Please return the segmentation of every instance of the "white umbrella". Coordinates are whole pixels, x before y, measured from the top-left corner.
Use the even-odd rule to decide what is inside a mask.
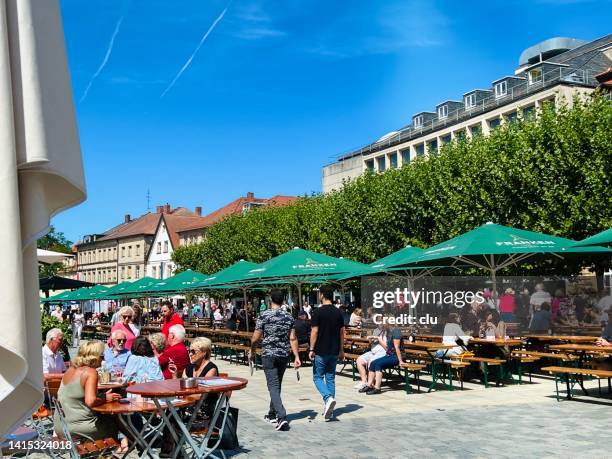
[[[57,0],[0,0],[0,131],[0,214],[3,220],[0,226],[0,251],[4,260],[0,264],[1,296],[0,313],[0,438],[3,438],[33,412],[42,399],[41,335],[36,248],[36,239],[48,232],[50,217],[85,200],[85,186],[59,7]]]
[[[60,263],[68,259],[74,256],[72,255],[53,251],[37,248],[37,258],[38,262],[47,264]]]

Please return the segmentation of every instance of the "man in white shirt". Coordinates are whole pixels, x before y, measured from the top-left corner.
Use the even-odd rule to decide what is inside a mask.
[[[63,342],[63,332],[57,328],[53,328],[47,332],[46,339],[46,343],[42,348],[43,369],[43,373],[47,374],[62,373],[65,371],[65,366],[63,358],[60,352],[59,352]]]
[[[52,313],[51,311],[51,316],[57,319],[58,321],[63,322],[63,317],[62,310],[61,306],[58,305]]]

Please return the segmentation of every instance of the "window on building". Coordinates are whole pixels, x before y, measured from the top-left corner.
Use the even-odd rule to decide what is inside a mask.
[[[517,113],[518,112],[515,111],[505,114],[505,119],[506,117],[507,122],[511,124],[517,121]]]
[[[454,135],[457,140],[458,141],[462,141],[466,139],[466,133],[465,129],[461,129],[459,130],[454,132]]]
[[[415,145],[415,152],[417,157],[421,157],[425,155],[425,145],[424,143],[420,143],[422,144]]]
[[[121,257],[124,258],[125,258],[125,251],[126,247],[124,245],[121,249]]]
[[[152,266],[152,276],[153,278],[157,278],[157,268],[156,266]]]
[[[389,162],[390,168],[397,168],[398,166],[398,157],[397,153],[391,153],[389,156]]]
[[[132,255],[132,246],[130,246],[132,245],[128,246],[128,257],[131,257]]]
[[[366,170],[373,172],[374,170],[374,160],[372,159],[370,159],[365,161]]]
[[[522,115],[523,113],[523,119],[528,120],[532,119],[532,118],[535,114],[535,107],[533,104],[532,106],[524,107],[523,110]]]
[[[377,158],[377,163],[378,171],[381,172],[385,171],[386,167],[386,163],[385,156],[381,156]]]
[[[122,280],[125,279],[125,267],[122,266],[121,269],[121,278]]]
[[[417,128],[422,127],[423,123],[423,115],[419,115],[415,117],[414,118],[413,123],[415,128]]]
[[[164,241],[163,250],[164,253],[167,253],[169,249],[169,245],[168,241]]]
[[[410,150],[409,148],[401,151],[402,164],[406,164],[410,163]]]
[[[447,118],[448,114],[448,107],[447,105],[443,105],[439,107],[438,108],[438,118],[441,119]]]
[[[546,109],[550,110],[555,111],[555,99],[553,98],[549,98],[551,99],[548,99],[541,101],[541,106],[543,110],[547,110]]]
[[[528,81],[530,85],[542,82],[543,77],[542,68],[537,68],[530,70],[528,73]]]
[[[496,83],[494,87],[495,97],[498,98],[503,97],[507,95],[507,81],[503,81]]]
[[[501,121],[499,117],[498,117],[488,120],[488,124],[490,129],[495,129],[500,126]]]
[[[158,242],[157,245],[157,249],[156,253],[159,254],[161,254],[161,249],[162,247],[161,242]]]
[[[450,133],[446,135],[441,137],[441,141],[442,145],[444,145],[448,144],[452,141],[452,137]]]
[[[470,94],[465,96],[464,101],[465,109],[470,109],[475,107],[476,105],[476,94]]]
[[[473,137],[480,136],[482,133],[482,127],[480,123],[469,127],[471,136]]]
[[[436,155],[438,152],[438,143],[437,139],[435,139],[428,142],[427,146],[427,150],[430,155]]]
[[[139,256],[140,254],[140,246],[138,243],[135,247],[136,252],[136,256]]]
[[[128,279],[132,280],[132,267],[130,264],[127,269],[127,273]]]
[[[135,275],[136,279],[139,279],[140,277],[140,266],[136,266],[135,269]]]

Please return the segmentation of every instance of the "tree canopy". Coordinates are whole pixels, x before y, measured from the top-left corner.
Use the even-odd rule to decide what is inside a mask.
[[[212,273],[242,258],[255,262],[262,262],[295,246],[369,263],[409,244],[421,247],[433,245],[470,230],[488,221],[574,239],[580,239],[612,226],[612,103],[599,93],[585,100],[575,99],[572,104],[546,107],[533,119],[508,121],[485,137],[481,136],[451,142],[443,146],[439,154],[417,159],[401,168],[379,173],[368,173],[345,183],[341,189],[327,194],[307,196],[288,206],[264,208],[228,218],[211,227],[202,243],[176,248],[173,257],[179,268]]]

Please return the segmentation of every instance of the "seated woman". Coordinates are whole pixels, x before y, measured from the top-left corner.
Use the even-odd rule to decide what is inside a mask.
[[[91,410],[94,407],[112,401],[118,400],[121,395],[106,391],[104,398],[97,398],[98,372],[95,370],[101,366],[105,344],[99,341],[91,341],[80,346],[71,366],[63,376],[58,392],[57,397],[63,408],[68,429],[70,433],[96,440],[112,437],[117,439],[118,431],[117,424],[113,417],[98,414]],[[63,438],[62,426],[56,410],[54,421],[54,427],[57,434]]]
[[[203,337],[197,337],[191,343],[188,351],[190,362],[185,368],[180,376],[184,378],[191,377],[205,377],[218,376],[218,367],[210,360],[212,349],[212,343],[210,339]],[[208,420],[212,415],[218,399],[218,394],[208,394],[202,405],[193,425],[194,428],[204,427],[208,427]],[[160,457],[172,457],[168,454],[173,450],[175,444],[173,439],[168,430],[164,428]],[[171,363],[167,366],[174,379],[179,378],[176,365]],[[185,411],[187,420],[191,417],[191,412],[187,408]]]
[[[130,325],[135,314],[133,308],[129,306],[125,306],[118,310],[119,321],[112,326],[111,331],[111,335],[108,340],[108,346],[111,347],[112,345],[112,333],[118,330],[124,332],[126,336],[125,348],[130,351],[133,340],[137,337]]]
[[[470,337],[467,333],[463,331],[459,323],[460,319],[458,313],[450,313],[444,327],[442,343],[446,345],[454,345],[455,347],[449,349],[439,350],[435,353],[437,358],[449,358],[454,355],[458,355],[464,352],[464,348],[462,347],[468,344]]]
[[[359,392],[366,392],[372,388],[367,381],[367,374],[369,365],[374,361],[386,355],[387,345],[387,337],[388,327],[386,324],[382,324],[373,331],[372,335],[367,337],[370,342],[370,350],[358,357],[356,362],[361,381],[356,386]]]
[[[139,336],[132,342],[132,353],[127,362],[123,375],[123,381],[139,383],[149,381],[160,380],[164,379],[158,360],[155,356],[153,348],[148,338],[143,336]]]
[[[369,388],[366,392],[367,395],[381,394],[382,372],[385,369],[394,367],[404,363],[402,354],[403,348],[403,344],[401,331],[398,327],[394,329],[389,330],[387,334],[387,346],[386,355],[371,362],[369,368],[368,384]]]
[[[361,315],[362,313],[361,308],[356,308],[352,313],[349,320],[349,324],[347,324],[351,327],[361,327]]]

